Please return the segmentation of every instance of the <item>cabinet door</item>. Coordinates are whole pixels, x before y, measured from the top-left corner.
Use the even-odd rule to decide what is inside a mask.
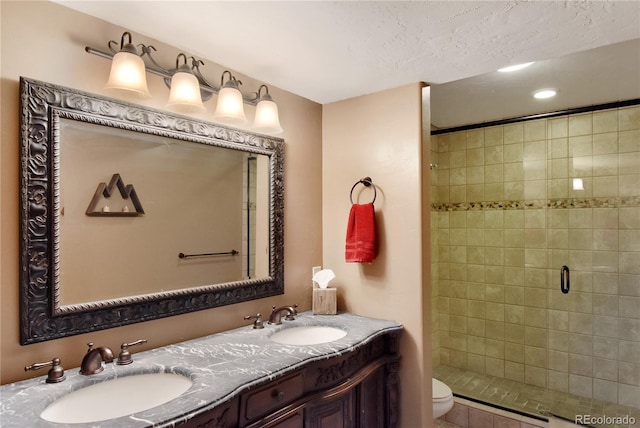
[[[320,400],[314,403],[310,403],[305,412],[305,428],[349,428],[354,427],[354,390],[349,390],[343,395],[337,398],[328,401]]]
[[[380,368],[365,379],[361,383],[357,388],[358,399],[356,408],[358,413],[356,426],[360,428],[385,428],[385,408],[384,385],[384,368]]]

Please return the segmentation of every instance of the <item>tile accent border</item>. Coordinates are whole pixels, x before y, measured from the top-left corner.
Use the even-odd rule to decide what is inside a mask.
[[[609,208],[632,207],[640,207],[640,196],[634,196],[630,197],[594,198],[576,199],[578,198],[540,200],[520,201],[493,201],[471,202],[449,203],[431,203],[431,210],[439,212],[456,211],[506,210],[541,209],[545,208],[558,209],[583,208]]]

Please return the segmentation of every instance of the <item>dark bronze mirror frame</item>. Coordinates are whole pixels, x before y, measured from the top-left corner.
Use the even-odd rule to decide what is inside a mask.
[[[21,146],[20,175],[20,304],[21,344],[25,345],[79,334],[282,294],[284,290],[284,247],[283,243],[284,191],[284,140],[225,127],[48,83],[20,77],[20,142]],[[60,187],[60,136],[59,121],[62,117],[70,119],[196,143],[228,148],[268,156],[270,165],[269,260],[269,277],[162,292],[80,304],[63,306],[59,305],[60,274],[59,235]]]

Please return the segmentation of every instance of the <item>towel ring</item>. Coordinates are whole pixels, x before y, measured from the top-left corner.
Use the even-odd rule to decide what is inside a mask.
[[[350,201],[353,206],[353,202],[352,195],[355,188],[358,184],[362,184],[366,187],[372,186],[373,184],[374,195],[373,199],[371,203],[374,203],[376,199],[377,195],[376,187],[373,183],[371,178],[369,177],[365,177],[358,181],[352,186],[350,194]]]

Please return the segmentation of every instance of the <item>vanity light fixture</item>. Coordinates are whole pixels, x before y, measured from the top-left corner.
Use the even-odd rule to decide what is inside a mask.
[[[553,89],[540,89],[542,90],[535,91],[533,94],[534,98],[539,99],[545,99],[550,98],[555,96],[557,92]]]
[[[265,85],[260,85],[257,95],[259,100],[256,107],[254,125],[254,131],[270,134],[278,134],[284,131],[283,130],[279,122],[278,108],[276,104],[272,99],[268,91],[268,87]],[[262,88],[266,92],[261,95]]]
[[[228,71],[223,71],[221,78],[221,89],[219,90],[216,111],[214,115],[214,118],[226,123],[233,124],[238,124],[245,123],[247,120],[244,111],[242,94],[239,89],[239,85],[243,83],[238,80]],[[226,83],[223,83],[225,74],[229,76]]]
[[[520,70],[525,68],[533,64],[535,62],[529,62],[527,63],[519,64],[506,67],[498,69],[497,71],[500,72],[511,72]]]
[[[111,46],[117,42],[113,41],[109,41],[108,45],[111,51],[114,52],[110,73],[106,88],[119,91],[127,91],[132,92],[142,97],[152,97],[147,86],[144,60],[137,53],[136,47],[132,43],[131,34],[125,31],[121,37],[120,46],[120,50],[116,52]],[[125,37],[128,37],[128,42],[125,43]]]
[[[121,38],[120,51],[114,50],[115,41],[108,41],[110,53],[87,46],[84,51],[113,61],[107,88],[132,92],[145,97],[151,96],[146,84],[146,72],[153,73],[164,78],[165,84],[171,89],[167,106],[183,112],[196,112],[205,109],[202,102],[210,99],[214,94],[218,95],[217,105],[213,120],[233,124],[239,124],[247,122],[243,104],[256,105],[256,115],[253,129],[257,132],[272,134],[283,132],[279,121],[277,106],[270,96],[266,85],[261,85],[257,91],[247,96],[238,89],[242,82],[234,77],[230,71],[224,70],[219,87],[208,82],[201,73],[199,68],[204,62],[191,57],[191,65],[187,65],[187,56],[182,53],[177,56],[175,69],[166,69],[157,63],[152,56],[152,51],[156,50],[153,46],[141,44],[136,46],[132,43],[130,32],[124,32]],[[180,59],[184,59],[184,64],[179,65]],[[198,91],[200,96],[198,101]]]
[[[185,54],[181,53],[176,57],[176,70],[171,79],[169,100],[166,106],[185,112],[201,112],[206,110],[203,104],[198,80],[187,63],[187,58]],[[184,64],[179,66],[180,57],[184,58]]]

